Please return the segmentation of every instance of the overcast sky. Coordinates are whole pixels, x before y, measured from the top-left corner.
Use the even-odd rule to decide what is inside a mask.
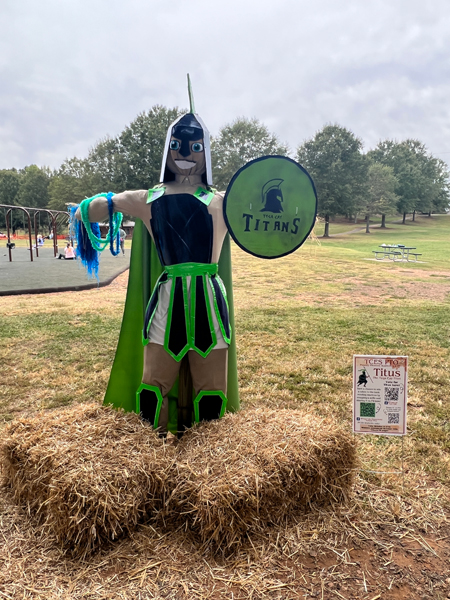
[[[22,167],[33,163],[57,168],[66,157],[85,157],[90,147],[106,135],[115,136],[141,112],[155,105],[187,107],[186,72],[191,74],[197,111],[213,134],[239,116],[259,118],[293,150],[327,123],[337,123],[352,130],[369,150],[381,139],[417,138],[426,143],[430,151],[450,163],[450,0],[180,0],[0,0],[1,35],[0,40],[0,168]]]

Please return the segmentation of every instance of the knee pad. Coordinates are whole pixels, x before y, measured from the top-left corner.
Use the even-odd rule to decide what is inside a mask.
[[[138,389],[136,396],[136,412],[141,415],[143,419],[151,423],[155,429],[158,427],[159,417],[163,401],[163,398],[160,390],[158,387],[142,383]]]
[[[194,400],[194,410],[195,422],[198,423],[201,421],[208,421],[220,418],[224,415],[227,403],[227,399],[225,395],[222,391],[201,391]]]

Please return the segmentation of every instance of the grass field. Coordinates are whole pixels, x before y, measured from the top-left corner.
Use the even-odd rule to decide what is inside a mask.
[[[180,547],[176,532],[160,532],[143,525],[133,540],[125,540],[86,563],[70,562],[33,530],[26,515],[12,505],[5,490],[0,511],[0,538],[6,541],[0,553],[0,597],[13,598],[332,598],[357,599],[446,598],[450,590],[450,493],[450,295],[450,217],[418,217],[415,223],[388,223],[388,229],[348,234],[356,225],[331,224],[332,238],[307,242],[296,254],[276,261],[263,261],[233,248],[233,276],[241,401],[244,407],[263,404],[272,407],[304,408],[351,428],[352,354],[409,355],[408,436],[403,440],[361,436],[359,452],[364,469],[388,471],[401,469],[403,453],[404,476],[359,472],[351,505],[334,514],[312,514],[310,518],[269,533],[266,538],[227,564],[200,554],[190,547]],[[105,288],[72,293],[1,298],[0,311],[0,417],[3,424],[34,411],[94,400],[101,402],[115,350],[125,295],[127,273]],[[373,260],[373,252],[382,242],[414,246],[422,255],[418,264]],[[39,558],[39,568],[31,563]]]

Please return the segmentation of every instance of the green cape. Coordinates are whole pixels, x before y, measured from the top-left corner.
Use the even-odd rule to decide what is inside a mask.
[[[163,269],[161,265],[152,239],[143,223],[140,219],[136,219],[132,242],[128,287],[120,335],[107,389],[104,400],[104,404],[122,408],[127,412],[136,411],[136,392],[142,382],[144,348],[142,342],[142,334],[145,312],[152,290]],[[228,369],[227,410],[233,412],[239,409],[236,346],[235,340],[232,277],[229,234],[226,235],[219,262],[219,274],[225,285],[227,292],[231,325],[233,334],[228,354]],[[169,421],[168,428],[172,433],[176,433],[178,420],[177,401],[178,380],[169,393]]]

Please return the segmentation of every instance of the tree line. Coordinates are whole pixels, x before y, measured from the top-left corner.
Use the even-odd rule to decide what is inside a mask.
[[[342,215],[355,220],[359,214],[366,218],[368,233],[371,216],[381,216],[383,228],[387,216],[402,214],[404,223],[407,214],[443,212],[448,208],[450,199],[449,172],[445,162],[432,156],[421,141],[411,139],[400,141],[386,140],[379,143],[376,148],[364,153],[362,141],[351,131],[338,125],[326,125],[310,139],[299,146],[293,157],[309,171],[316,186],[318,197],[318,212],[325,220],[324,236],[328,236],[330,219]],[[89,152],[86,158],[73,157],[65,160],[57,170],[51,170],[33,165],[20,169],[0,169],[0,204],[4,204],[65,210],[68,203],[79,203],[82,199],[103,191],[121,192],[127,189],[148,189],[158,182],[167,129],[171,122],[186,111],[157,105],[146,112],[141,113],[117,137],[100,140]],[[234,173],[248,161],[267,154],[293,156],[289,149],[257,119],[239,118],[221,129],[211,142],[214,185],[221,190],[225,189]],[[4,216],[0,215],[0,226],[4,226]]]

